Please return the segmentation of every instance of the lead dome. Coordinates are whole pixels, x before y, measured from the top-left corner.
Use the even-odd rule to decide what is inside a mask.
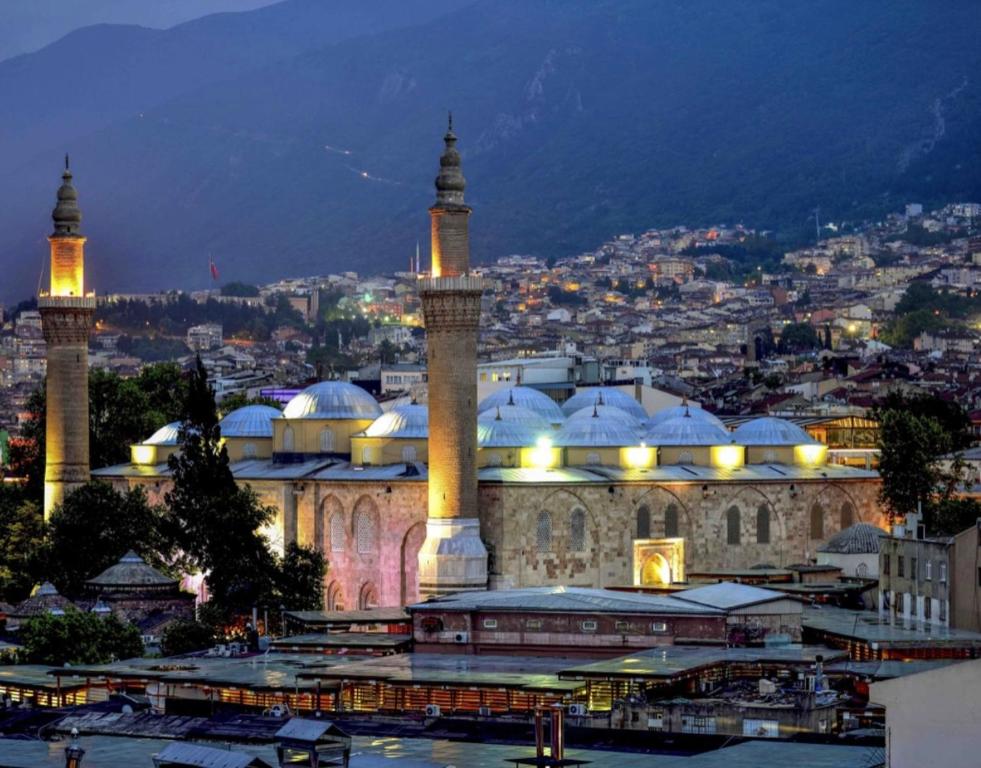
[[[538,414],[550,424],[554,426],[562,424],[565,418],[562,410],[555,401],[545,394],[530,387],[515,386],[498,390],[482,400],[478,406],[478,413],[492,410],[499,406],[513,405],[528,409]]]
[[[365,430],[365,437],[410,438],[428,438],[428,410],[426,406],[415,404],[407,404],[395,407],[381,415],[370,425]]]
[[[685,416],[686,414],[695,419],[712,424],[720,428],[725,429],[724,423],[717,417],[713,414],[706,411],[700,407],[693,407],[686,404],[665,408],[654,413],[648,420],[648,425],[651,429],[673,418]]]
[[[282,413],[276,408],[265,405],[249,405],[232,411],[225,416],[219,424],[222,437],[229,438],[244,438],[248,437],[269,438],[273,437],[273,430],[272,419],[280,417]]]
[[[168,424],[160,428],[151,435],[144,443],[146,445],[175,446],[179,444],[179,434],[181,426],[181,422],[177,421]]]
[[[562,405],[562,412],[567,416],[588,407],[595,405],[603,405],[616,407],[630,414],[639,422],[645,421],[648,416],[641,404],[631,396],[618,389],[603,387],[580,390]]]
[[[773,417],[761,417],[747,422],[735,429],[732,436],[736,443],[747,446],[788,446],[814,444],[819,444],[800,427],[788,421]]]
[[[636,426],[630,424],[630,416],[615,408],[598,406],[592,409],[583,409],[591,411],[588,416],[582,416],[582,411],[578,412],[568,419],[565,425],[559,430],[554,439],[554,445],[561,447],[599,448],[606,447],[626,447],[638,445],[641,441],[640,433]],[[617,410],[627,419],[613,415]]]
[[[315,384],[308,387],[291,399],[282,413],[282,417],[289,419],[375,419],[383,413],[379,403],[366,391],[348,382],[330,381]]]
[[[697,419],[689,415],[682,415],[667,420],[656,426],[647,433],[647,442],[653,445],[662,446],[711,446],[728,444],[734,442],[733,435],[724,429],[709,422]]]

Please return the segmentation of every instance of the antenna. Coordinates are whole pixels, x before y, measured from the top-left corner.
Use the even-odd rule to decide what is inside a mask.
[[[820,208],[816,206],[813,210],[814,220],[815,218],[816,236],[816,241],[820,242],[820,227],[819,220]]]

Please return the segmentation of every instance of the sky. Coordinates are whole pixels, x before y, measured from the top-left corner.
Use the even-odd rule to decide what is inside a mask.
[[[0,60],[39,49],[78,28],[101,23],[134,24],[157,28],[165,28],[215,12],[248,10],[271,4],[279,0],[0,0]]]

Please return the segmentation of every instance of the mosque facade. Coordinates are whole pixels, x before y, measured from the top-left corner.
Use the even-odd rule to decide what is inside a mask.
[[[326,381],[310,386],[280,410],[249,405],[226,415],[220,426],[234,475],[278,511],[266,534],[276,548],[293,541],[321,549],[330,564],[324,594],[327,609],[404,605],[427,595],[484,587],[661,585],[685,580],[686,572],[787,565],[811,561],[824,541],[857,522],[885,526],[885,516],[877,502],[880,483],[877,472],[828,463],[827,448],[791,422],[768,417],[751,420],[730,431],[718,418],[691,404],[649,414],[629,395],[612,387],[580,391],[561,405],[531,387],[510,387],[476,403],[476,338],[481,281],[469,269],[464,186],[456,138],[449,130],[437,182],[437,200],[432,209],[434,273],[419,282],[429,340],[429,405],[401,401],[384,409],[369,393],[348,382]],[[166,458],[179,448],[177,424],[166,426],[132,449],[132,462],[94,471],[93,475],[121,486],[143,486],[153,502],[161,502],[171,483]]]

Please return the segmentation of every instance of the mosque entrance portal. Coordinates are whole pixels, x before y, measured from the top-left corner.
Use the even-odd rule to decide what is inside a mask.
[[[664,539],[639,539],[634,541],[633,562],[634,586],[665,586],[684,580],[684,538],[666,538]]]

